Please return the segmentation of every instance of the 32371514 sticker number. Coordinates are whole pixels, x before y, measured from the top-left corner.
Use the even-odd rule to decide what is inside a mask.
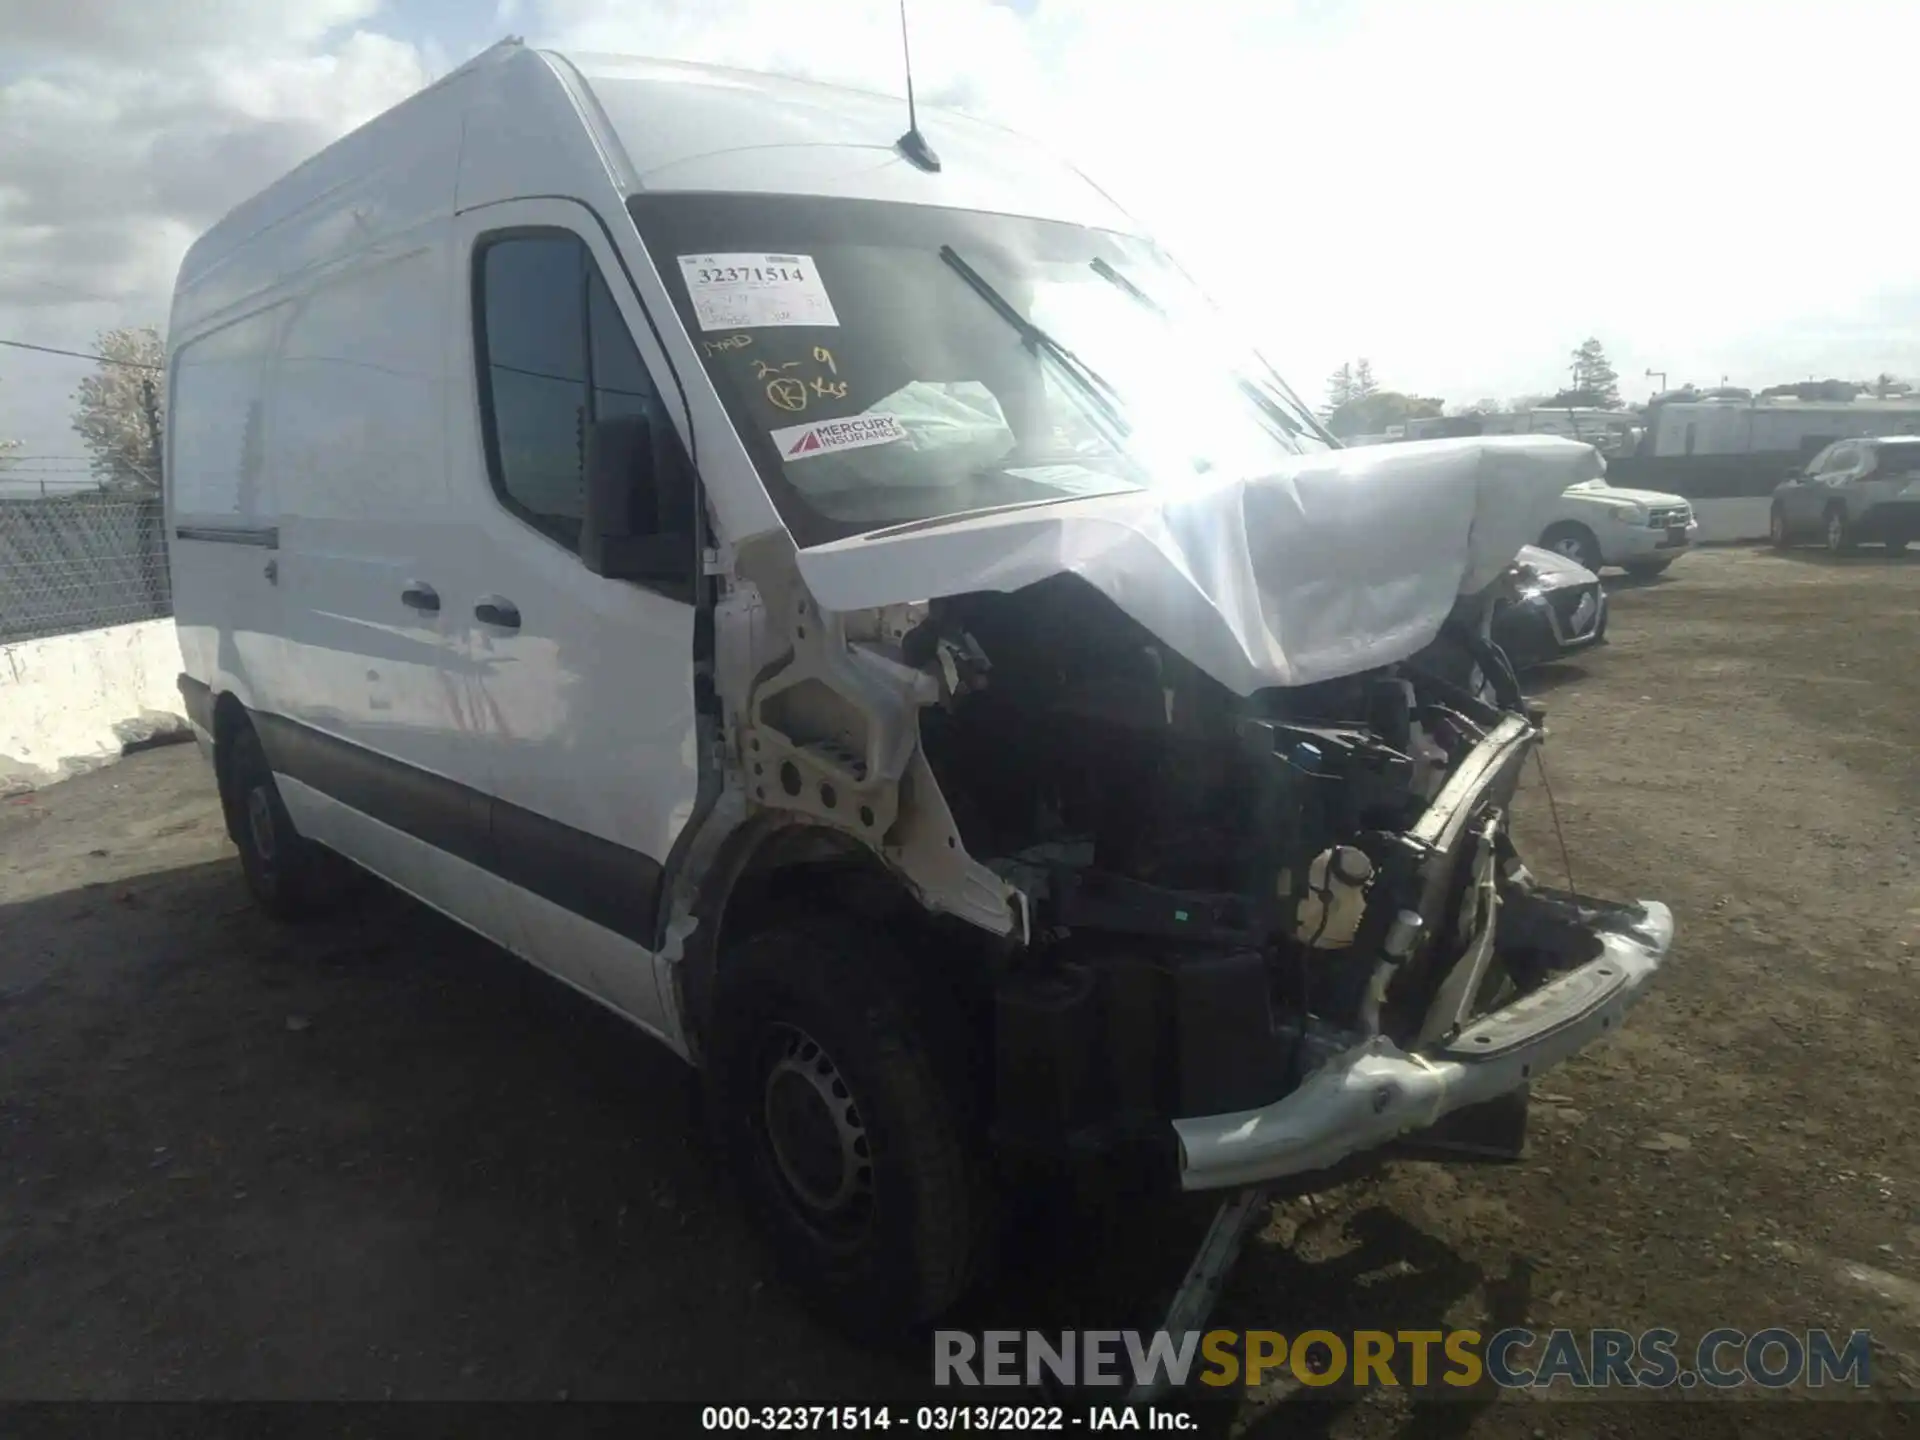
[[[732,1406],[704,1406],[701,1413],[701,1428],[706,1431],[755,1433],[781,1431],[837,1432],[885,1432],[893,1427],[893,1413],[885,1406],[844,1405],[840,1406],[810,1405]]]
[[[702,332],[788,326],[837,327],[838,321],[830,297],[810,255],[732,252],[683,255],[676,257]]]

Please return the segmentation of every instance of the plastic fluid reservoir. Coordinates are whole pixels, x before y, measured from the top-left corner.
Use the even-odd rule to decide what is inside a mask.
[[[1314,948],[1333,949],[1351,946],[1366,907],[1365,892],[1374,877],[1374,867],[1365,853],[1352,846],[1337,846],[1318,854],[1308,869],[1307,893],[1296,910],[1296,936]]]

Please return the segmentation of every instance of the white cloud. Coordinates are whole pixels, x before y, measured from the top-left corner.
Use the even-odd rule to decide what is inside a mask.
[[[1025,127],[1070,154],[1150,224],[1219,297],[1258,322],[1276,359],[1307,394],[1340,358],[1367,353],[1386,383],[1460,400],[1552,387],[1577,341],[1599,334],[1632,390],[1647,366],[1679,380],[1765,382],[1808,373],[1920,372],[1920,301],[1904,250],[1918,207],[1906,178],[1915,130],[1907,99],[1920,11],[1910,0],[1830,0],[1816,10],[1715,0],[1458,0],[1199,0],[1178,6],[1119,0],[910,0],[918,93]],[[287,166],[445,68],[434,41],[402,42],[376,0],[0,1],[9,54],[0,82],[0,335],[73,345],[104,324],[162,319],[174,264],[191,233]],[[767,68],[902,93],[896,0],[500,0],[494,18],[541,42]],[[50,394],[27,366],[0,361],[0,434],[54,424],[74,376]]]
[[[342,133],[417,89],[427,78],[426,60],[413,45],[354,25],[373,15],[376,0],[300,0],[272,7],[242,0],[153,5],[0,0],[0,32],[32,68],[0,84],[0,336],[83,351],[100,330],[120,324],[165,324],[174,274],[187,244],[225,211]],[[74,455],[80,447],[68,428],[69,396],[88,365],[0,350],[0,435],[23,438],[29,455]]]
[[[142,59],[223,46],[242,50],[258,44],[303,46],[315,44],[332,31],[364,21],[378,9],[380,0],[290,0],[266,5],[257,0],[189,0],[185,3],[142,3],[138,0],[0,0],[0,29],[13,53],[39,58],[48,54]]]

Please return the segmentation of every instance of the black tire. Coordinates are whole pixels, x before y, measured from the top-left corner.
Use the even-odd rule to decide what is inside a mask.
[[[1649,562],[1634,562],[1623,567],[1630,576],[1642,580],[1654,578],[1666,572],[1674,562],[1670,559]]]
[[[230,740],[232,748],[221,773],[221,795],[230,834],[238,848],[246,881],[255,901],[272,917],[286,921],[308,918],[327,909],[346,888],[352,873],[343,860],[299,835],[284,805],[259,740],[251,726],[242,726]]]
[[[1576,522],[1562,521],[1549,526],[1540,539],[1540,546],[1569,558],[1595,574],[1599,574],[1603,561],[1597,539],[1587,527]]]
[[[1783,551],[1789,549],[1792,543],[1791,536],[1783,507],[1776,502],[1771,508],[1770,514],[1769,533],[1770,543],[1774,549]]]
[[[1826,547],[1830,554],[1843,555],[1852,553],[1855,548],[1855,538],[1843,506],[1835,505],[1828,508],[1823,522]]]
[[[995,1230],[992,1174],[976,1092],[967,1079],[965,1053],[906,982],[907,962],[883,934],[837,917],[808,918],[749,936],[725,958],[709,1039],[709,1080],[718,1128],[749,1207],[786,1278],[841,1325],[859,1334],[883,1336],[932,1320],[960,1301],[984,1271]]]

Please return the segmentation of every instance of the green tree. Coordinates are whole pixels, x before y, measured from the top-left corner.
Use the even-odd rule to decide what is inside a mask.
[[[94,373],[82,379],[75,394],[72,427],[92,454],[96,476],[109,488],[150,492],[159,488],[158,416],[164,415],[164,344],[153,326],[104,331],[95,342],[95,353],[104,358]]]
[[[1344,363],[1332,373],[1327,383],[1327,396],[1323,414],[1331,414],[1354,398],[1354,373],[1351,363]]]
[[[1587,403],[1606,408],[1619,408],[1621,402],[1618,386],[1618,375],[1608,360],[1600,340],[1590,337],[1573,352],[1573,382],[1569,391],[1599,397]]]
[[[1327,421],[1328,428],[1339,438],[1345,440],[1367,435],[1377,435],[1413,419],[1440,416],[1444,408],[1441,400],[1376,389],[1372,393],[1356,396],[1330,414]]]

